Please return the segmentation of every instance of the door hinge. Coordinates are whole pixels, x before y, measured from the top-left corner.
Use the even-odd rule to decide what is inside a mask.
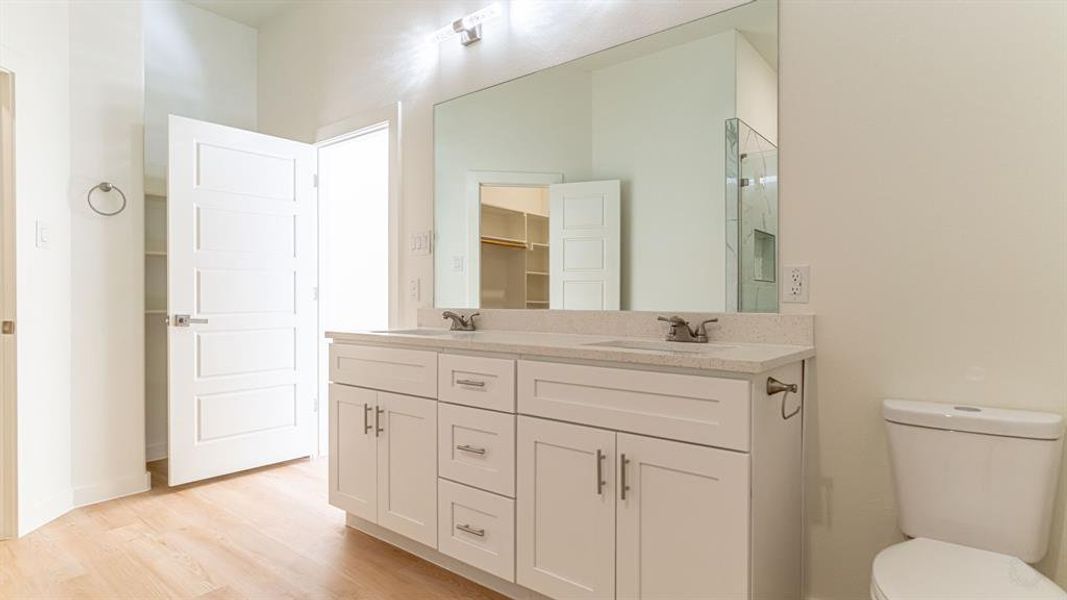
[[[4,320],[0,326],[0,334],[6,335],[10,335],[14,334],[15,330],[15,324],[13,320]]]
[[[313,187],[318,188],[319,186],[319,176],[316,172],[316,174],[313,174]]]
[[[314,302],[319,300],[319,287],[315,286],[312,291],[313,298]]]
[[[319,412],[319,398],[315,396],[313,404],[313,409],[315,413]]]

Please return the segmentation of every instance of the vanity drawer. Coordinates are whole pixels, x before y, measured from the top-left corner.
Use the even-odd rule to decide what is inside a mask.
[[[514,497],[515,481],[515,415],[438,403],[438,475],[442,477],[508,496]]]
[[[439,380],[438,387],[441,401],[513,413],[515,409],[515,361],[508,359],[491,358],[446,354],[440,354],[438,368]]]
[[[330,348],[330,382],[351,385],[423,397],[435,398],[437,394],[437,356],[436,352],[334,343]]]
[[[749,407],[750,385],[748,381],[709,377],[535,361],[519,360],[518,365],[518,408],[520,413],[665,438],[744,451],[749,449]]]
[[[514,500],[445,480],[438,479],[439,518],[438,545],[439,551],[456,559],[509,581],[515,582],[515,525]]]

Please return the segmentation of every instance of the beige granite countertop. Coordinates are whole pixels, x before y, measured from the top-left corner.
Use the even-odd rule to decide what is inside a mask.
[[[813,357],[815,353],[814,346],[731,342],[727,341],[696,344],[666,342],[659,338],[569,334],[522,331],[488,330],[472,332],[451,332],[444,329],[423,328],[416,330],[400,330],[385,332],[327,332],[327,337],[339,343],[368,343],[440,350],[455,350],[477,352],[495,352],[534,357],[560,358],[751,374],[766,372],[786,364]],[[605,343],[619,342],[638,345],[642,348],[624,348],[599,345]]]

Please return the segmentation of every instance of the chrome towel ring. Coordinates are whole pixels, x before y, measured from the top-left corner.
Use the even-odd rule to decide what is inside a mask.
[[[98,214],[104,216],[113,216],[123,212],[127,205],[127,199],[124,193],[116,186],[108,182],[102,182],[89,189],[87,196],[87,201],[91,209]],[[121,196],[121,204],[119,208],[111,212],[103,211],[97,208],[93,203],[93,192],[98,189],[105,193],[115,191]]]

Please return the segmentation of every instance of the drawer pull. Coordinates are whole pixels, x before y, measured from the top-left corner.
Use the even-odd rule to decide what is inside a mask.
[[[480,537],[485,537],[485,529],[480,529],[474,528],[467,524],[457,524],[455,529]]]
[[[363,406],[364,412],[364,432],[366,436],[373,428],[369,421],[369,415],[372,409],[370,405],[365,402]]]
[[[381,427],[380,422],[380,418],[384,411],[380,406],[375,406],[375,429],[376,437],[379,437],[381,433],[385,431],[383,427]]]
[[[461,445],[457,445],[455,449],[465,452],[478,455],[485,455],[487,452],[486,448],[476,447],[466,444]]]
[[[456,380],[456,384],[459,385],[470,387],[484,388],[486,386],[486,382],[481,380],[461,379]]]
[[[596,470],[596,491],[597,495],[603,495],[603,486],[607,483],[603,479],[603,464],[606,457],[603,451],[597,448],[596,457],[597,461]]]
[[[626,493],[630,488],[627,482],[627,467],[630,461],[623,452],[620,457],[620,500],[626,500]]]

